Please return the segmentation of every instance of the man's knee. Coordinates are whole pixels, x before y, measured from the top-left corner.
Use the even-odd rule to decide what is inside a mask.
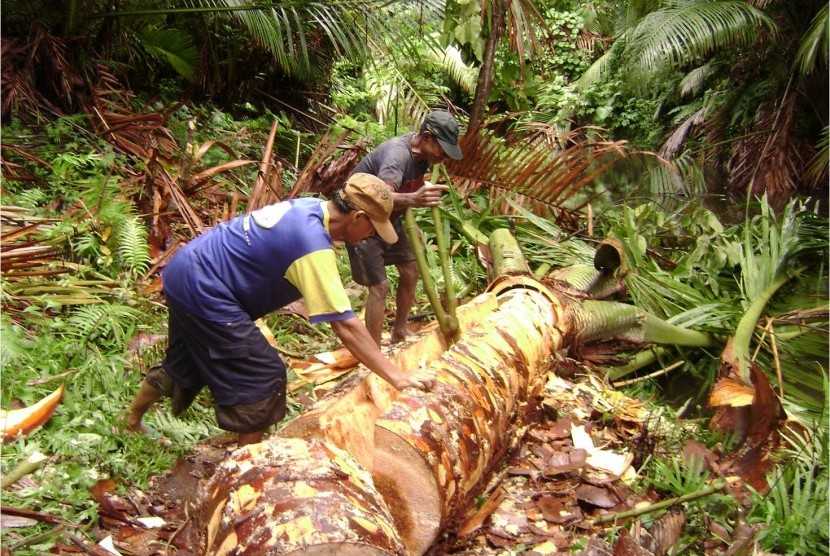
[[[378,299],[385,300],[389,290],[389,286],[388,281],[385,280],[379,283],[369,286],[369,296],[373,298]]]

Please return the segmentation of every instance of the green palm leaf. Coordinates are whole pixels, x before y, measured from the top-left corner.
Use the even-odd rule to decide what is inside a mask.
[[[631,44],[636,46],[637,51],[635,61],[640,67],[650,70],[669,65],[682,65],[712,54],[719,49],[750,45],[755,39],[761,28],[773,32],[776,28],[775,24],[765,13],[745,2],[734,0],[673,0],[664,8],[648,14],[637,26]]]
[[[189,34],[183,31],[175,29],[160,29],[158,30],[147,30],[140,34],[141,43],[145,50],[152,55],[168,62],[174,70],[187,79],[192,80],[198,59],[198,53]]]
[[[803,38],[796,56],[801,73],[805,75],[810,74],[815,68],[819,56],[827,65],[830,28],[828,24],[828,4],[825,3],[813,20],[809,29]]]

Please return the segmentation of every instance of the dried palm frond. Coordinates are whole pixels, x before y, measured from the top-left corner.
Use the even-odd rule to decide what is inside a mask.
[[[803,165],[802,153],[803,149],[795,137],[795,120],[796,98],[795,94],[790,93],[783,96],[777,106],[770,101],[759,106],[751,131],[733,145],[730,159],[728,163],[729,185],[733,192],[741,194],[750,193],[754,196],[768,195],[771,204],[777,207],[783,205],[798,188],[801,182],[800,176]]]
[[[579,138],[578,132],[573,132],[567,147],[559,149],[553,148],[544,140],[522,141],[509,145],[502,139],[487,131],[464,135],[460,143],[464,156],[463,160],[450,162],[447,167],[455,186],[465,193],[482,189],[488,190],[492,201],[501,196],[509,194],[532,210],[544,213],[552,209],[558,219],[573,220],[573,213],[564,207],[566,201],[606,171],[616,162],[631,154],[623,141],[593,141]],[[504,210],[508,213],[512,212],[510,206],[505,203]]]
[[[119,285],[116,281],[95,274],[92,280],[78,276],[90,269],[69,261],[61,244],[63,237],[46,237],[58,220],[35,216],[29,209],[13,206],[1,206],[0,211],[0,274],[3,280],[2,295],[2,310],[14,319],[17,314],[33,303],[43,302],[66,305],[83,305],[103,302],[106,296],[110,296]]]
[[[38,115],[43,108],[60,116],[67,110],[75,109],[79,105],[77,89],[84,82],[69,62],[67,44],[61,39],[49,34],[45,28],[38,24],[34,24],[28,38],[24,40],[4,38],[0,41],[3,61],[2,74],[2,113],[5,117],[13,111],[20,115]]]
[[[345,179],[358,162],[365,149],[365,145],[360,144],[356,146],[346,147],[346,152],[339,156],[335,156],[336,151],[342,148],[341,144],[348,138],[351,132],[347,130],[339,135],[333,135],[330,131],[321,139],[296,181],[287,198],[294,198],[304,193],[313,192],[327,193],[343,185]]]

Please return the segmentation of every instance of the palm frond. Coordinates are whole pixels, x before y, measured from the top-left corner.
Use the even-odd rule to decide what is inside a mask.
[[[804,248],[800,231],[801,220],[800,215],[805,209],[803,203],[794,200],[789,202],[780,216],[776,216],[766,198],[762,198],[760,214],[744,226],[743,239],[738,257],[741,270],[740,283],[744,306],[748,306],[773,284],[775,280],[790,270],[790,263],[798,252]]]
[[[671,134],[659,151],[660,156],[667,158],[673,158],[682,146],[693,128],[704,123],[706,112],[706,107],[699,109],[690,116],[679,126]]]
[[[711,61],[692,70],[684,76],[680,83],[680,93],[682,97],[695,96],[701,91],[706,79],[714,73],[715,68]]]
[[[198,61],[198,53],[189,34],[183,31],[175,29],[145,30],[140,36],[142,46],[152,55],[167,62],[181,75],[187,79],[192,80],[194,75],[195,67]]]
[[[830,31],[828,19],[828,4],[825,3],[815,16],[808,30],[803,37],[796,56],[800,71],[803,75],[807,75],[813,72],[817,64],[818,60],[822,60],[826,67],[828,60],[828,45],[830,45]]]
[[[720,49],[749,45],[756,39],[760,30],[775,32],[776,26],[772,19],[760,10],[743,1],[733,0],[698,0],[694,1],[672,0],[663,8],[648,14],[638,24],[629,43],[634,49],[634,59],[640,67],[650,70],[669,65],[679,66],[709,55]]]
[[[462,58],[461,53],[458,49],[449,44],[442,53],[429,49],[433,59],[439,66],[443,68],[453,81],[465,91],[469,94],[474,94],[476,85],[477,73],[477,69],[465,63]]]
[[[590,67],[573,83],[576,90],[583,90],[607,76],[611,67],[611,63],[615,56],[623,49],[623,45],[625,41],[625,36],[620,36],[612,45],[610,49],[604,53],[592,63]]]
[[[660,160],[649,169],[649,181],[652,194],[664,200],[671,200],[679,197],[686,198],[693,198],[704,193],[706,189],[706,184],[701,162],[693,157],[687,150],[676,158],[669,160]]]
[[[447,166],[456,186],[463,191],[488,190],[492,199],[507,194],[528,205],[530,209],[544,213],[553,209],[560,221],[573,220],[574,214],[565,208],[566,201],[609,169],[613,164],[630,154],[624,141],[595,141],[579,138],[579,132],[572,132],[570,145],[561,149],[553,148],[543,140],[531,141],[518,141],[513,145],[509,145],[502,139],[487,131],[480,131],[474,134],[465,134],[460,143],[464,156],[463,160],[450,162]],[[510,207],[506,205],[504,209],[510,212]]]
[[[817,185],[821,185],[827,183],[828,169],[830,165],[830,126],[825,126],[821,133],[820,138],[816,146],[816,153],[808,164],[806,175],[808,179]]]

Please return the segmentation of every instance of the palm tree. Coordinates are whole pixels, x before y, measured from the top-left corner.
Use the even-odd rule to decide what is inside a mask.
[[[527,50],[533,48],[536,43],[534,27],[544,26],[544,21],[538,11],[533,0],[490,0],[483,3],[482,21],[486,24],[482,26],[482,35],[486,36],[476,87],[475,97],[470,112],[469,129],[475,129],[481,125],[493,82],[496,51],[506,31],[510,46],[518,55],[520,63],[523,67]]]
[[[663,0],[651,2],[634,2],[618,19],[614,43],[582,76],[576,86],[582,89],[610,74],[612,70],[640,84],[669,79],[667,70],[686,75],[675,84],[679,100],[686,103],[687,115],[669,136],[660,154],[674,164],[663,165],[652,172],[659,187],[687,187],[690,180],[703,181],[703,165],[726,174],[729,192],[760,195],[766,192],[777,207],[798,190],[807,190],[818,183],[826,168],[826,152],[819,140],[819,131],[827,125],[827,114],[811,100],[827,96],[827,78],[815,70],[827,61],[827,6],[822,2],[809,2],[808,10],[788,10],[785,2],[720,0]],[[685,144],[704,133],[709,144],[696,151]],[[812,181],[804,178],[809,163],[813,164]],[[820,152],[811,159],[803,153]]]

